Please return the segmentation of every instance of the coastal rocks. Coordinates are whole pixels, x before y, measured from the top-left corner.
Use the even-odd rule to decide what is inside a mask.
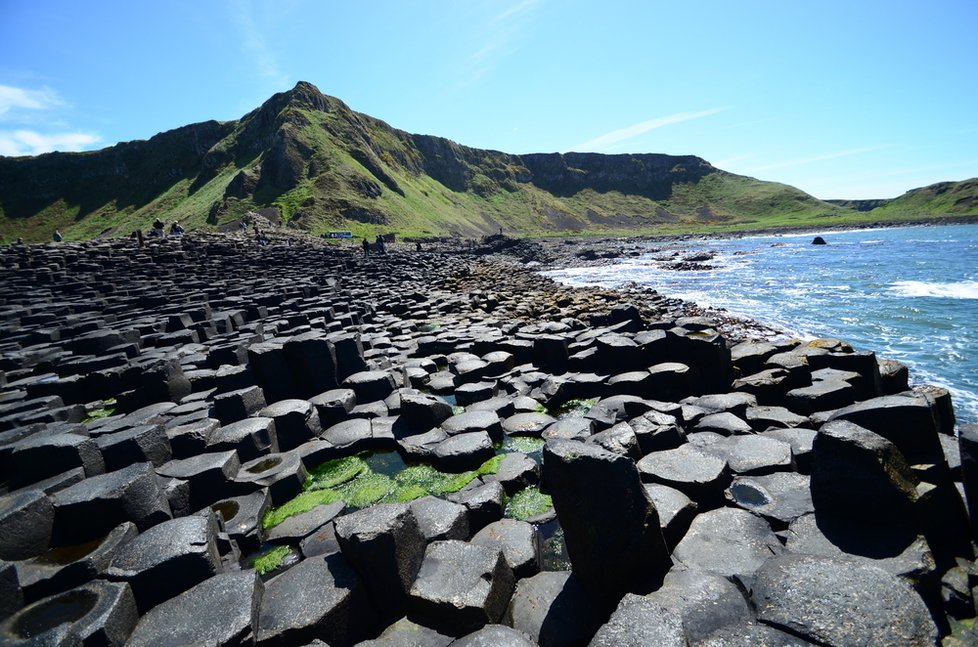
[[[419,571],[410,591],[409,614],[415,621],[452,635],[463,635],[485,625],[498,622],[507,606],[515,583],[513,573],[499,549],[455,540],[448,540],[429,543]]]
[[[926,607],[910,586],[880,569],[849,560],[802,555],[785,555],[770,560],[759,569],[752,585],[752,599],[758,611],[758,620],[822,644],[842,644],[916,646],[933,645],[937,639],[937,630]]]
[[[643,488],[634,462],[626,457],[588,444],[565,440],[554,440],[544,447],[544,482],[552,497],[565,534],[568,552],[575,573],[599,608],[611,606],[626,592],[649,592],[659,583],[671,564],[669,553],[662,536],[656,509]]]
[[[817,619],[785,592],[765,611],[754,579],[787,556],[883,569],[882,592],[896,581],[930,611],[937,636],[974,613],[975,563],[961,497],[975,498],[975,436],[967,427],[953,438],[953,408],[939,388],[906,389],[906,371],[837,340],[733,343],[752,331],[642,288],[573,290],[494,255],[475,259],[446,240],[438,252],[397,249],[365,258],[340,244],[252,245],[250,239],[197,233],[137,248],[112,239],[50,249],[0,250],[0,461],[2,537],[24,527],[38,534],[12,562],[0,562],[0,607],[5,615],[80,585],[107,581],[128,591],[140,616],[133,644],[357,644],[452,644],[576,645],[617,643],[652,634],[687,645],[831,644]],[[880,626],[916,603],[864,611]],[[853,398],[846,408],[831,397],[787,393],[813,386]],[[50,642],[80,640],[77,628],[66,624],[49,632]],[[35,271],[50,265],[74,269],[38,284]],[[820,594],[839,619],[844,615],[828,584]],[[161,365],[154,392],[139,372]],[[862,598],[855,596],[850,616],[860,618]]]
[[[424,559],[426,541],[408,504],[384,504],[372,506],[337,519],[335,524],[337,539],[344,555],[365,583],[374,607],[387,619],[396,618],[405,607],[409,592]]]
[[[152,647],[194,644],[237,645],[253,643],[257,634],[260,608],[265,586],[253,571],[240,572],[216,575],[202,582],[179,596],[157,606],[142,616],[128,640],[127,645]]]
[[[55,516],[55,509],[50,500],[44,493],[38,490],[27,490],[0,498],[0,559],[7,560],[25,559],[43,553],[50,544]]]

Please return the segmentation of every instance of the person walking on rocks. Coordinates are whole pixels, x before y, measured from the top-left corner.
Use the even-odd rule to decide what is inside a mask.
[[[369,254],[369,247],[370,245],[366,237],[364,237],[362,243],[363,252],[364,258],[367,258]]]
[[[156,218],[153,223],[153,228],[154,236],[160,238],[164,238],[164,222],[158,218]]]
[[[378,235],[376,239],[377,249],[379,254],[384,255],[386,252],[385,246],[385,242],[382,235]]]
[[[60,242],[64,239],[60,231],[56,229],[52,237],[53,241],[56,242]]]

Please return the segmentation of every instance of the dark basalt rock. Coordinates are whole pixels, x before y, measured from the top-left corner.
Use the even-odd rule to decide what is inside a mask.
[[[601,621],[589,600],[588,594],[579,580],[569,572],[545,571],[531,577],[520,579],[517,583],[504,619],[505,624],[528,635],[542,647],[568,647],[586,644],[594,634]]]
[[[136,625],[138,617],[135,601],[127,584],[94,580],[74,589],[45,598],[23,608],[0,623],[0,644],[11,645],[123,645]]]
[[[549,441],[544,449],[544,485],[551,496],[565,535],[565,539],[574,572],[599,608],[610,608],[627,592],[648,592],[656,587],[671,564],[659,524],[657,511],[645,492],[634,463],[628,458],[585,443],[562,440]]]
[[[491,624],[458,639],[451,643],[452,647],[537,647],[527,634],[503,625]]]
[[[189,589],[195,585],[221,572],[222,568],[217,546],[217,522],[210,510],[207,515],[186,517],[165,522],[147,530],[131,541],[117,549],[105,574],[111,580],[128,582],[132,588],[138,607],[143,612]]]
[[[88,437],[73,433],[62,433],[53,435],[34,435],[14,444],[9,460],[9,478],[12,485],[22,487],[50,478],[58,476],[71,469],[81,467],[84,471],[85,477],[105,473],[105,464],[96,442]]]
[[[407,596],[424,559],[425,539],[408,504],[383,504],[373,506],[336,519],[335,524],[337,538],[343,553],[366,584],[373,605],[384,618],[393,619],[399,616],[405,607]]]
[[[58,545],[80,544],[105,536],[116,526],[129,520],[143,531],[172,517],[169,504],[159,485],[157,477],[149,463],[137,463],[123,469],[106,474],[90,477],[77,484],[56,493],[52,499],[55,511],[54,540]]]
[[[702,571],[673,569],[667,575],[661,588],[646,597],[680,619],[683,632],[690,644],[695,644],[721,628],[750,620],[752,616],[749,606],[740,589],[726,578]]]
[[[849,422],[837,420],[823,425],[813,443],[813,467],[811,483],[812,499],[817,510],[861,522],[871,519],[889,526],[907,525],[916,528],[917,480],[897,447],[883,437]]]
[[[678,616],[648,597],[637,596],[629,593],[624,596],[608,621],[600,627],[588,647],[618,647],[624,645],[659,645],[665,647],[685,647],[688,643],[684,634],[682,620]]]
[[[725,577],[741,579],[744,583],[771,557],[784,551],[782,545],[764,520],[744,510],[728,508],[722,508],[700,514],[694,519],[688,531],[673,552],[673,558],[689,568],[696,568]]]
[[[538,545],[538,535],[535,527],[528,522],[511,519],[501,519],[488,525],[473,536],[471,540],[472,544],[496,548],[500,549],[509,566],[517,579],[531,576],[537,573],[540,569]]]
[[[41,598],[63,592],[86,583],[102,575],[109,565],[116,550],[137,536],[138,531],[132,523],[126,522],[117,527],[105,537],[79,545],[53,548],[33,559],[16,562],[17,579],[26,601],[35,601]]]
[[[446,647],[454,642],[454,638],[427,627],[417,624],[406,618],[402,618],[393,624],[387,627],[377,638],[359,643],[355,647],[399,647],[409,645],[413,647]]]
[[[261,580],[251,570],[217,575],[204,581],[177,597],[157,606],[141,617],[126,645],[153,647],[194,644],[225,645],[240,645],[253,643],[258,632],[259,611],[264,590]]]
[[[410,507],[427,542],[450,539],[465,540],[469,538],[468,510],[464,505],[432,496],[427,496],[415,500],[410,503]]]
[[[515,584],[513,573],[499,549],[455,540],[434,541],[428,546],[418,574],[410,590],[408,605],[410,615],[415,621],[452,635],[463,635],[485,625],[498,622],[506,608]]]
[[[0,498],[0,559],[13,560],[30,558],[45,552],[50,545],[56,510],[49,498],[41,490],[24,490]]]
[[[910,586],[882,570],[853,560],[802,555],[786,555],[770,560],[759,569],[753,583],[751,597],[760,621],[821,644],[849,644],[911,646],[934,645],[938,637],[937,629],[923,602]]]
[[[334,646],[350,645],[369,634],[373,619],[373,612],[368,603],[365,587],[341,554],[333,554],[304,560],[266,583],[260,606],[257,640],[258,645],[297,645],[322,637]]]

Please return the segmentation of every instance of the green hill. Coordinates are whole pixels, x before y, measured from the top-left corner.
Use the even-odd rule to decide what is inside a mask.
[[[127,234],[159,217],[192,228],[232,227],[249,212],[258,212],[275,222],[316,234],[333,229],[348,229],[361,236],[393,231],[403,236],[476,235],[503,230],[524,235],[650,233],[837,224],[854,216],[853,208],[825,203],[795,188],[728,173],[695,156],[643,155],[606,155],[583,153],[515,155],[466,147],[443,138],[406,133],[372,117],[352,111],[342,101],[322,94],[313,85],[301,82],[288,92],[277,94],[238,121],[198,123],[160,134],[146,141],[123,143],[98,151],[0,159],[0,238],[45,241],[57,227],[70,239]]]

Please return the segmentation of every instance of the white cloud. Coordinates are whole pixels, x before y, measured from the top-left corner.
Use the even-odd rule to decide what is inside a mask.
[[[0,85],[0,118],[11,119],[7,116],[22,111],[46,110],[63,105],[63,102],[54,91],[49,88],[44,88],[37,90],[33,90],[4,85]]]
[[[722,112],[726,108],[714,108],[696,112],[686,112],[655,118],[609,132],[589,140],[571,149],[575,151],[603,152],[615,145],[634,138],[652,130],[679,123],[709,116]]]
[[[17,130],[13,131],[0,131],[0,156],[14,156],[35,155],[55,151],[80,151],[91,147],[100,141],[99,137],[90,133],[69,132],[45,134],[29,130]]]

